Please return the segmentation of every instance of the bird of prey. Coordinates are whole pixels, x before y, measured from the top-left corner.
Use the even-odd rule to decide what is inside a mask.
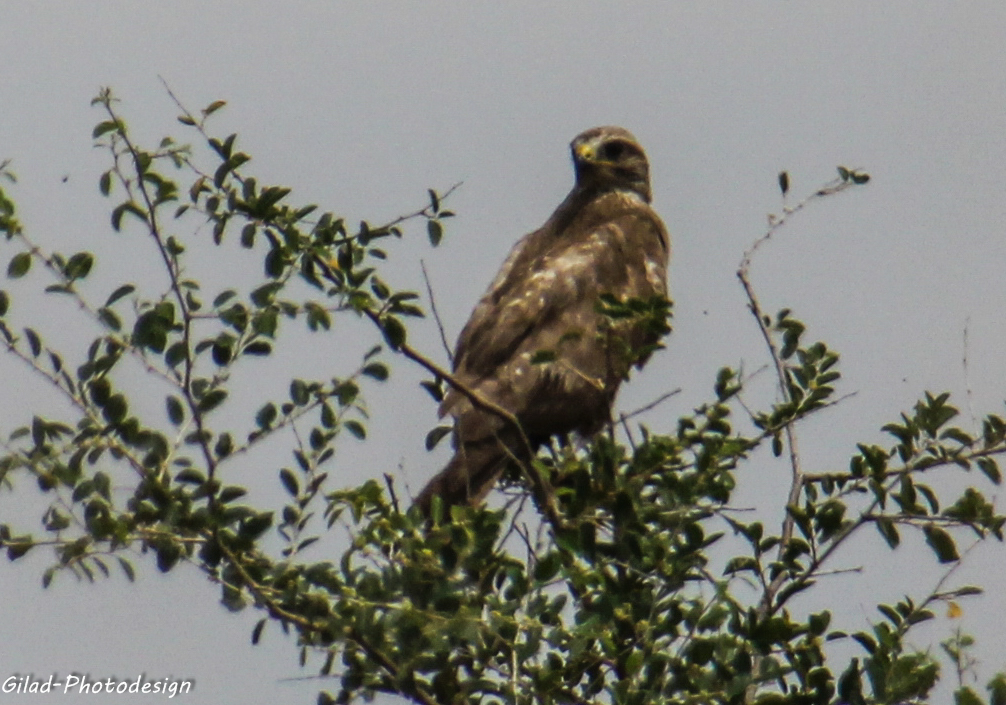
[[[648,160],[633,134],[618,126],[590,128],[571,142],[576,185],[543,226],[518,241],[459,336],[453,360],[453,377],[472,393],[515,416],[526,438],[500,415],[478,407],[461,391],[452,387],[440,406],[440,416],[453,415],[455,456],[419,493],[414,503],[429,517],[434,496],[441,496],[445,511],[452,505],[475,505],[484,499],[510,462],[529,463],[532,453],[552,436],[575,433],[588,438],[608,424],[616,392],[632,365],[644,362],[625,353],[656,343],[656,334],[637,323],[619,326],[598,310],[599,298],[608,294],[620,300],[666,298],[670,241],[665,225],[652,207]]]

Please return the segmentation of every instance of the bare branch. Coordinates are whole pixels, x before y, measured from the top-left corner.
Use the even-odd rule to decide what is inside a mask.
[[[668,399],[682,392],[681,387],[666,392],[647,404],[632,411],[627,413],[620,414],[620,418],[623,422],[645,413],[655,408]]]
[[[453,366],[453,353],[450,347],[446,336],[444,327],[437,308],[434,295],[424,261],[421,258],[420,264],[430,303],[431,310],[438,329],[442,345],[449,361]]]

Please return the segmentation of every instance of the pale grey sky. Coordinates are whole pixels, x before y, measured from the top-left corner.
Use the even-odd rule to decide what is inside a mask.
[[[753,264],[753,279],[767,310],[789,307],[842,356],[843,390],[857,395],[806,426],[800,440],[808,469],[842,468],[857,441],[882,442],[878,429],[928,390],[963,394],[970,382],[976,414],[1002,410],[1006,381],[1002,227],[1006,197],[1006,6],[992,0],[962,3],[928,1],[534,2],[64,2],[0,0],[0,40],[7,68],[0,79],[0,158],[11,158],[21,181],[13,191],[32,237],[60,249],[89,248],[108,257],[95,273],[118,271],[143,244],[108,235],[107,205],[96,189],[105,156],[91,148],[89,134],[100,115],[87,104],[100,85],[113,86],[134,132],[148,142],[182,131],[158,75],[193,109],[220,97],[230,103],[214,125],[222,132],[237,131],[259,177],[294,187],[297,200],[377,222],[424,205],[425,189],[465,182],[449,204],[458,213],[440,250],[431,252],[418,228],[397,250],[394,272],[402,286],[421,286],[418,257],[425,258],[449,335],[454,337],[515,239],[542,223],[573,182],[566,143],[581,130],[599,124],[621,124],[636,133],[651,159],[655,202],[672,232],[675,330],[668,346],[622,394],[621,407],[632,408],[673,387],[684,391],[645,419],[661,429],[709,397],[716,368],[742,364],[750,372],[767,361],[734,274],[743,253],[781,204],[775,174],[789,169],[797,198],[833,177],[836,164],[863,168],[874,176],[869,186],[817,205],[776,237]],[[185,567],[166,576],[145,568],[132,586],[119,577],[88,586],[63,574],[44,592],[39,578],[50,557],[38,549],[18,564],[0,563],[0,679],[14,672],[196,678],[197,690],[186,703],[312,702],[319,683],[282,682],[301,675],[294,648],[270,629],[261,647],[248,645],[255,613],[232,615],[217,604],[217,589]],[[419,372],[397,360],[393,378],[370,393],[375,441],[341,446],[336,464],[346,485],[393,471],[416,491],[445,459],[421,448],[436,410],[415,384]],[[840,564],[867,566],[864,575],[842,577],[805,606],[841,612],[834,624],[854,631],[876,617],[873,605],[930,587],[939,576],[918,539],[892,555],[872,536]],[[1006,595],[996,590],[964,605],[963,627],[979,637],[986,675],[1006,666],[998,618],[1006,608]],[[785,490],[786,468],[760,457],[743,470],[738,501],[771,516]],[[0,410],[0,431],[23,422],[44,392],[11,360],[0,359],[6,402]],[[344,373],[350,361],[330,338],[311,338],[313,347],[297,363],[316,376]],[[997,588],[1006,553],[991,545],[975,553],[956,579]],[[282,456],[238,478],[267,500],[281,494],[273,469]],[[415,344],[444,359],[430,322],[415,331]],[[941,618],[924,635],[936,641],[956,626]],[[0,519],[11,522],[16,508],[0,496]],[[276,372],[261,384],[283,390],[288,380]],[[967,376],[962,363],[964,326],[969,336]],[[74,702],[65,698],[32,698],[31,703]],[[160,414],[160,389],[149,405]]]

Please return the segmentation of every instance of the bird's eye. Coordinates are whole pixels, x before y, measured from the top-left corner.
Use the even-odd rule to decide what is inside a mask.
[[[607,161],[617,161],[623,157],[627,151],[628,145],[621,141],[612,141],[604,144],[599,151],[601,158]]]

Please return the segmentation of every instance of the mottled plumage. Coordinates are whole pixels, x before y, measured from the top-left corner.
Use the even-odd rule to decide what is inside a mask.
[[[630,132],[618,127],[597,127],[582,133],[571,142],[576,181],[572,191],[542,227],[524,237],[515,245],[489,289],[480,300],[459,337],[454,358],[454,373],[458,381],[474,392],[515,415],[534,449],[554,435],[576,432],[589,438],[608,423],[617,389],[629,370],[624,351],[654,342],[642,327],[611,326],[611,321],[596,311],[601,294],[648,299],[667,295],[666,277],[670,246],[666,228],[651,206],[648,163],[642,149]],[[439,414],[454,416],[454,458],[418,495],[415,503],[428,513],[434,496],[441,496],[445,505],[479,503],[492,488],[513,456],[528,462],[528,450],[514,429],[498,416],[476,408],[466,396],[452,388],[441,405]],[[532,357],[541,350],[555,353],[554,361],[533,363]]]

